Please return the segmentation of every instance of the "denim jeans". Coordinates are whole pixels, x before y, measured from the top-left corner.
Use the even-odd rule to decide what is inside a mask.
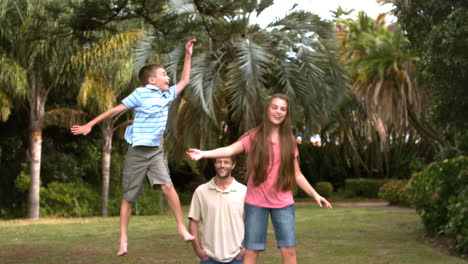
[[[271,215],[272,222],[275,232],[278,248],[296,246],[297,242],[295,234],[295,208],[294,204],[281,208],[266,208],[252,205],[245,203],[244,209],[245,221],[245,239],[244,237],[243,247],[250,250],[264,250],[266,242],[267,232],[269,217]]]
[[[237,260],[235,259],[228,263],[219,262],[210,258],[211,259],[209,259],[205,261],[201,261],[200,264],[242,264],[242,261],[241,260]]]

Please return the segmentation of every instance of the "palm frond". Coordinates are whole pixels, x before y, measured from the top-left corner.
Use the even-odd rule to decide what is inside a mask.
[[[219,73],[221,66],[219,60],[213,59],[210,53],[204,53],[194,58],[193,62],[189,92],[190,94],[187,99],[188,103],[192,104],[195,106],[200,105],[204,113],[215,123],[217,123],[215,104],[215,95],[217,90],[221,88],[223,83]]]
[[[116,99],[121,93],[128,90],[128,89],[133,88],[132,86],[135,82],[136,75],[134,73],[134,62],[133,57],[129,56],[130,57],[122,58],[117,60],[112,63],[113,66],[110,70],[106,71],[108,76],[112,76],[112,89]]]
[[[146,34],[146,35],[139,40],[138,40],[136,45],[134,49],[133,50],[133,54],[135,62],[134,68],[136,73],[137,72],[148,63],[149,63],[155,60],[156,52],[158,49],[154,46],[156,37],[149,34]]]
[[[125,56],[128,56],[128,51],[132,49],[136,41],[144,37],[146,32],[136,29],[112,35],[102,42],[76,55],[71,58],[71,62],[76,65],[80,67],[85,67],[101,63],[104,61],[114,60],[119,54],[125,54]]]
[[[262,100],[261,93],[265,88],[264,85],[267,72],[267,66],[270,59],[270,55],[264,47],[248,39],[239,39],[234,41],[236,59],[228,66],[227,79],[227,92],[228,104],[231,110],[232,116],[232,120],[239,125],[241,132],[254,127],[258,124],[259,115],[262,111],[258,102]]]
[[[192,14],[196,12],[196,8],[193,2],[188,0],[171,0],[171,3],[167,11],[171,13],[174,13],[178,15],[187,14]]]
[[[12,103],[11,101],[5,93],[0,90],[0,120],[4,122],[8,120],[8,118],[11,112]]]
[[[164,60],[163,62],[165,66],[165,70],[172,80],[174,84],[176,84],[178,78],[177,73],[178,71],[181,67],[181,63],[183,63],[183,59],[185,55],[185,49],[184,45],[179,45],[169,53],[164,56]]]
[[[302,11],[297,11],[289,14],[282,19],[276,21],[268,26],[275,27],[279,27],[280,31],[287,32],[294,32],[294,34],[298,34],[301,39],[307,41],[312,41],[319,37],[324,38],[328,38],[331,34],[331,29],[329,24],[321,21],[320,17],[314,14],[308,12]],[[306,45],[310,45],[310,43],[305,43]]]
[[[13,59],[6,57],[3,53],[0,57],[0,85],[1,83],[3,88],[2,90],[6,93],[10,94],[12,96],[25,96],[28,90],[27,75],[27,71]]]
[[[58,126],[64,128],[69,128],[75,124],[82,124],[86,122],[87,115],[84,111],[68,108],[57,108],[46,112],[45,115],[45,126],[52,126],[50,125]]]
[[[87,107],[95,114],[103,112],[111,108],[114,104],[116,99],[114,94],[112,90],[112,82],[102,75],[102,72],[88,72],[82,85],[78,97],[78,104],[83,107]]]

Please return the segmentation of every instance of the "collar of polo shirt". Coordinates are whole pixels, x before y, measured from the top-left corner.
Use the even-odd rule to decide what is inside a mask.
[[[160,94],[161,94],[165,97],[167,97],[167,95],[168,91],[164,91],[161,89],[151,84],[147,84],[146,83],[145,88],[152,89],[156,91]]]
[[[214,181],[214,176],[209,182],[208,188],[213,189],[224,193],[233,192],[237,191],[238,190],[236,184],[237,183],[233,177],[233,179],[232,183],[229,186],[229,187],[224,190],[219,189],[215,182]]]

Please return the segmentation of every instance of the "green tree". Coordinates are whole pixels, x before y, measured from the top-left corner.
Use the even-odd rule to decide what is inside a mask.
[[[353,135],[362,134],[362,132],[350,133],[354,128],[344,124],[349,121],[342,122],[348,117],[352,123],[365,125],[360,127],[364,132],[363,137],[369,139],[365,145],[371,145],[374,140],[380,140],[380,146],[375,153],[382,153],[382,160],[388,177],[390,170],[389,158],[390,144],[406,139],[420,140],[418,134],[428,136],[433,140],[442,141],[428,124],[425,117],[428,103],[424,88],[416,80],[416,65],[419,59],[410,52],[408,41],[397,24],[389,26],[384,25],[385,15],[380,15],[375,21],[361,11],[355,20],[337,18],[336,23],[338,31],[337,35],[340,41],[341,58],[347,67],[350,77],[350,83],[352,87],[352,95],[358,99],[349,101],[363,106],[354,108],[355,115],[351,115],[345,111],[341,111],[340,119],[350,144],[356,143],[352,149],[355,155],[363,142],[351,140]],[[358,112],[362,110],[366,111],[364,115]],[[357,122],[358,117],[365,119]]]
[[[468,48],[468,27],[466,20],[468,13],[468,2],[461,0],[430,0],[426,1],[420,0],[409,1],[397,0],[388,0],[384,2],[392,2],[395,7],[394,12],[407,35],[411,47],[421,59],[418,65],[418,71],[421,80],[430,92],[431,97],[430,114],[434,122],[448,140],[451,146],[448,152],[441,154],[450,156],[456,154],[467,153],[468,147],[467,124],[465,114],[468,110],[468,90],[466,86],[468,79]]]
[[[68,60],[77,46],[71,34],[70,28],[63,26],[62,21],[67,19],[68,14],[66,6],[66,2],[51,0],[32,1],[28,0],[15,1],[11,0],[0,0],[0,43],[1,57],[0,78],[2,83],[6,83],[8,88],[2,91],[23,91],[28,105],[30,138],[30,174],[31,178],[29,191],[28,208],[28,218],[39,218],[39,198],[42,135],[46,103],[49,93],[55,89],[63,89],[67,83],[69,74],[67,67]],[[2,101],[2,107],[6,105]]]
[[[373,122],[379,133],[382,143],[386,143],[390,127],[405,127],[423,118],[427,103],[424,91],[415,81],[415,68],[418,58],[412,55],[408,48],[408,41],[404,36],[397,24],[387,28],[383,23],[383,15],[374,22],[361,11],[357,20],[350,23],[344,31],[345,35],[342,44],[343,49],[342,58],[348,67],[354,93],[365,102],[368,118]]]

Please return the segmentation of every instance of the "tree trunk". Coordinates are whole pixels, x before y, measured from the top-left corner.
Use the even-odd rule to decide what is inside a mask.
[[[108,118],[102,122],[101,126],[102,138],[103,142],[102,149],[102,187],[101,210],[101,216],[108,216],[108,201],[109,193],[110,171],[111,160],[112,144],[112,135],[113,131],[112,126],[112,118]]]
[[[28,210],[28,218],[39,218],[39,213],[40,203],[39,205],[40,197],[40,178],[41,156],[42,134],[41,130],[37,131],[31,131],[30,146],[30,177],[31,175],[29,191]]]
[[[41,159],[42,137],[42,130],[44,122],[44,107],[46,99],[46,91],[41,78],[38,78],[33,84],[33,93],[30,99],[30,166],[30,183],[28,203],[28,218],[39,218],[40,200],[40,177]]]

